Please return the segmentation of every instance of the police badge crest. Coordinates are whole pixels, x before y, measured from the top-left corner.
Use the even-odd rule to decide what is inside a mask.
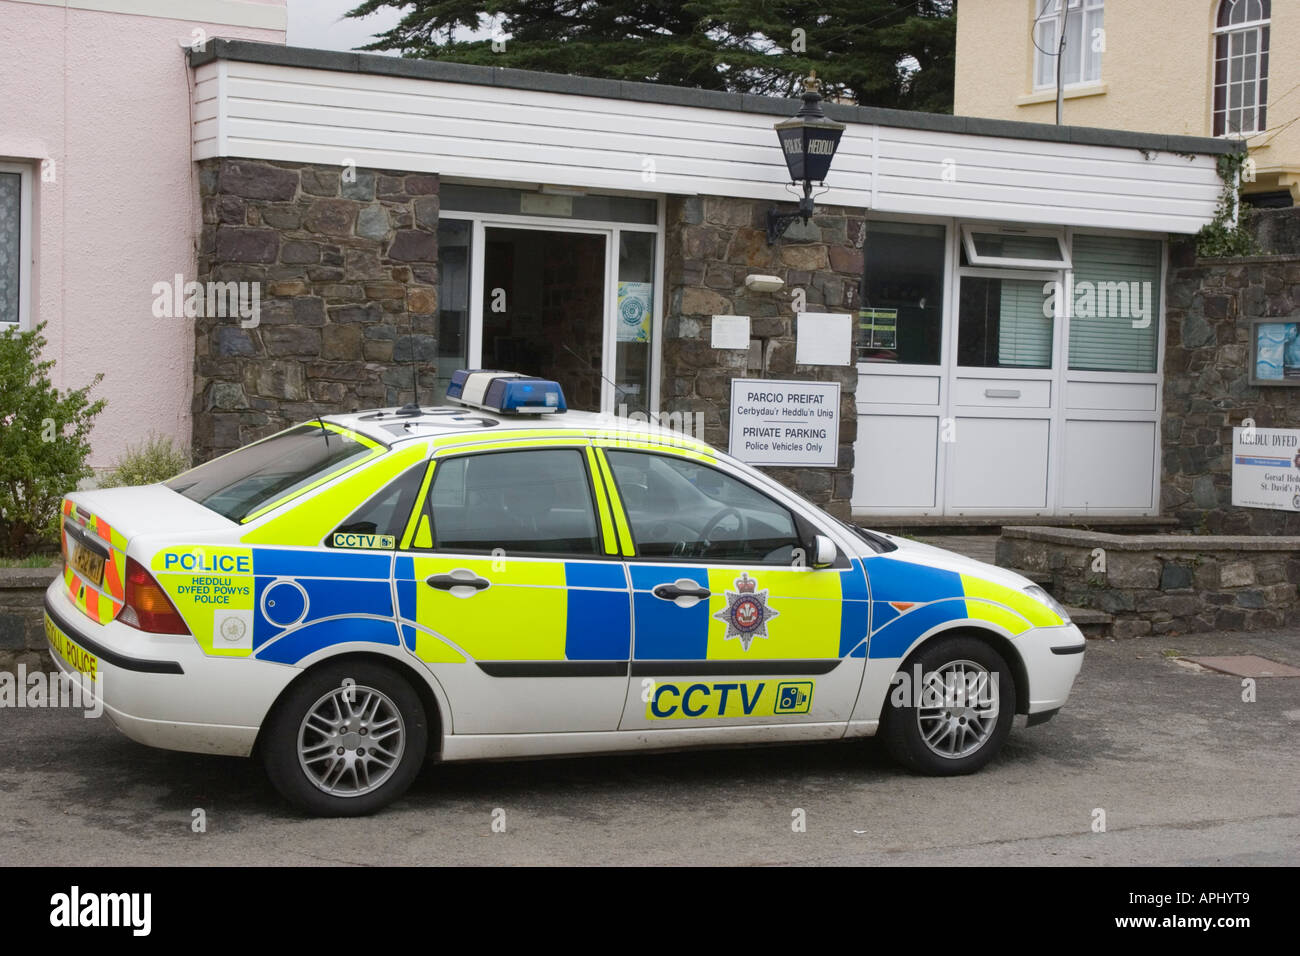
[[[741,578],[735,581],[736,591],[726,591],[727,606],[711,615],[726,624],[724,639],[739,638],[743,651],[747,652],[754,637],[768,638],[767,623],[780,613],[768,605],[768,590],[757,590],[757,581],[744,572]]]

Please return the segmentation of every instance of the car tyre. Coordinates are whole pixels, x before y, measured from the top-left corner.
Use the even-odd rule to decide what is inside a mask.
[[[393,669],[367,660],[323,664],[294,683],[276,705],[263,730],[260,749],[265,771],[278,792],[294,805],[316,816],[358,816],[372,813],[390,804],[406,791],[420,771],[428,746],[428,724],[424,706],[409,682]]]
[[[1014,719],[1017,696],[1014,676],[1004,657],[983,639],[964,634],[936,638],[926,642],[906,660],[893,684],[884,706],[881,734],[892,757],[914,772],[936,776],[960,775],[976,772],[996,756],[1008,736]],[[923,679],[919,699],[914,687],[918,664]]]

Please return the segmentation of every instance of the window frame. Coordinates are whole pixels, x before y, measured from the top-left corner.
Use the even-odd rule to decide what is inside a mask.
[[[999,268],[1050,271],[1066,270],[1072,268],[1072,261],[1069,247],[1065,240],[1065,231],[1063,227],[1022,227],[1003,224],[977,223],[964,222],[960,224],[961,241],[970,267],[981,268]],[[1060,260],[1029,259],[1001,256],[982,255],[977,253],[974,240],[975,234],[991,234],[1021,237],[1041,237],[1055,239],[1060,253]]]
[[[622,557],[617,552],[617,539],[614,553],[607,553],[599,501],[590,459],[586,452],[588,445],[579,441],[552,444],[537,444],[529,447],[465,448],[431,458],[431,470],[427,473],[409,525],[410,541],[404,545],[405,532],[399,537],[396,550],[400,552],[417,552],[425,556],[462,555],[473,558],[492,557],[492,548],[485,551],[445,549],[438,546],[437,525],[432,508],[432,497],[438,480],[449,462],[468,458],[498,454],[570,451],[581,459],[583,473],[586,477],[588,497],[594,529],[595,550],[589,553],[567,552],[505,552],[504,560],[524,560],[528,559],[588,561],[601,560],[621,561]],[[427,548],[416,545],[416,538],[421,516],[427,517],[432,545]]]
[[[1270,53],[1271,0],[1258,0],[1265,13],[1264,18],[1235,23],[1224,23],[1227,12],[1234,8],[1236,2],[1247,3],[1251,0],[1219,0],[1211,35],[1212,41],[1211,57],[1213,65],[1211,89],[1211,134],[1218,138],[1241,138],[1259,134],[1267,130],[1267,102],[1268,72],[1266,63]],[[1231,89],[1234,84],[1231,78],[1232,53],[1231,48],[1232,36],[1239,33],[1243,35],[1253,31],[1256,35],[1254,91],[1254,126],[1249,129],[1228,130],[1228,120],[1234,109],[1230,104]],[[1218,56],[1218,40],[1225,37],[1228,48],[1223,59]],[[1216,107],[1218,92],[1221,86],[1224,92],[1224,105],[1222,109]],[[1243,108],[1239,105],[1235,111],[1241,113]]]
[[[789,516],[796,535],[796,546],[811,554],[815,537],[827,533],[785,502],[753,484],[737,473],[691,455],[678,454],[669,448],[652,449],[610,446],[601,446],[600,451],[604,457],[619,498],[618,505],[632,541],[634,554],[620,558],[627,562],[658,563],[682,563],[729,567],[746,566],[760,568],[790,567],[786,563],[772,564],[722,557],[679,555],[643,555],[632,521],[613,461],[609,456],[610,452],[637,454],[678,460],[709,469],[735,481],[785,511]],[[843,546],[837,544],[837,561],[831,568],[839,568],[845,556]],[[811,570],[814,566],[808,562],[805,566]]]
[[[1077,295],[1058,296],[1057,308],[1058,320],[1061,316],[1060,309],[1066,309],[1063,337],[1063,375],[1083,378],[1088,381],[1111,380],[1132,383],[1163,383],[1164,341],[1168,269],[1168,234],[1138,231],[1118,231],[1088,227],[1075,227],[1070,230],[1069,241],[1073,253],[1075,239],[1083,238],[1155,241],[1158,245],[1156,278],[1153,282],[1153,288],[1159,288],[1159,308],[1153,311],[1155,369],[1151,371],[1129,371],[1075,368],[1071,366],[1071,343]],[[1061,277],[1062,289],[1075,290],[1077,278],[1073,267],[1068,277],[1063,273]]]
[[[32,244],[32,219],[34,179],[32,164],[0,160],[0,173],[18,174],[19,178],[19,222],[18,317],[16,322],[0,321],[0,328],[15,328],[19,331],[29,331],[33,327],[31,295],[31,280],[34,251]]]
[[[1031,82],[1033,93],[1056,89],[1055,62],[1058,53],[1046,53],[1040,43],[1039,31],[1045,26],[1050,27],[1052,34],[1052,46],[1059,50],[1059,39],[1056,35],[1056,24],[1061,0],[1033,0],[1035,15],[1030,34],[1033,53],[1031,68]],[[1085,33],[1087,16],[1091,12],[1102,11],[1104,24],[1105,0],[1070,0],[1067,10],[1078,9],[1079,39],[1081,46],[1079,79],[1071,81],[1062,76],[1062,89],[1081,89],[1102,83],[1102,64],[1099,56],[1096,77],[1087,77],[1089,34]],[[1051,81],[1044,83],[1039,82],[1040,66],[1043,62],[1051,65]],[[1067,11],[1066,30],[1070,29],[1070,13]]]
[[[1049,363],[1045,366],[1011,365],[961,365],[960,351],[961,335],[961,281],[968,278],[1041,283],[1052,281],[1063,283],[1065,271],[1053,269],[1047,277],[1042,273],[1033,273],[1022,270],[967,266],[958,269],[954,306],[953,369],[957,375],[981,374],[992,372],[1003,373],[1022,378],[1049,378],[1060,373],[1057,367],[1057,348],[1062,332],[1062,321],[1061,302],[1057,302],[1050,320],[1052,343],[1049,349]]]

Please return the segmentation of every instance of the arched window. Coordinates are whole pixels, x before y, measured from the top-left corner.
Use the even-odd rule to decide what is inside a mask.
[[[1220,0],[1215,29],[1215,63],[1213,133],[1217,136],[1255,133],[1266,129],[1266,112],[1271,0]]]

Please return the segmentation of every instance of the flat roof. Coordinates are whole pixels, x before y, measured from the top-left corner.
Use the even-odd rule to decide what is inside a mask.
[[[682,87],[373,54],[293,47],[257,41],[217,38],[209,41],[203,51],[188,51],[191,68],[221,59],[235,61],[517,89],[789,117],[802,105],[799,99],[713,91]],[[1193,154],[1219,155],[1242,151],[1244,144],[1237,140],[1034,123],[839,104],[824,102],[825,113],[837,121],[946,132]]]

